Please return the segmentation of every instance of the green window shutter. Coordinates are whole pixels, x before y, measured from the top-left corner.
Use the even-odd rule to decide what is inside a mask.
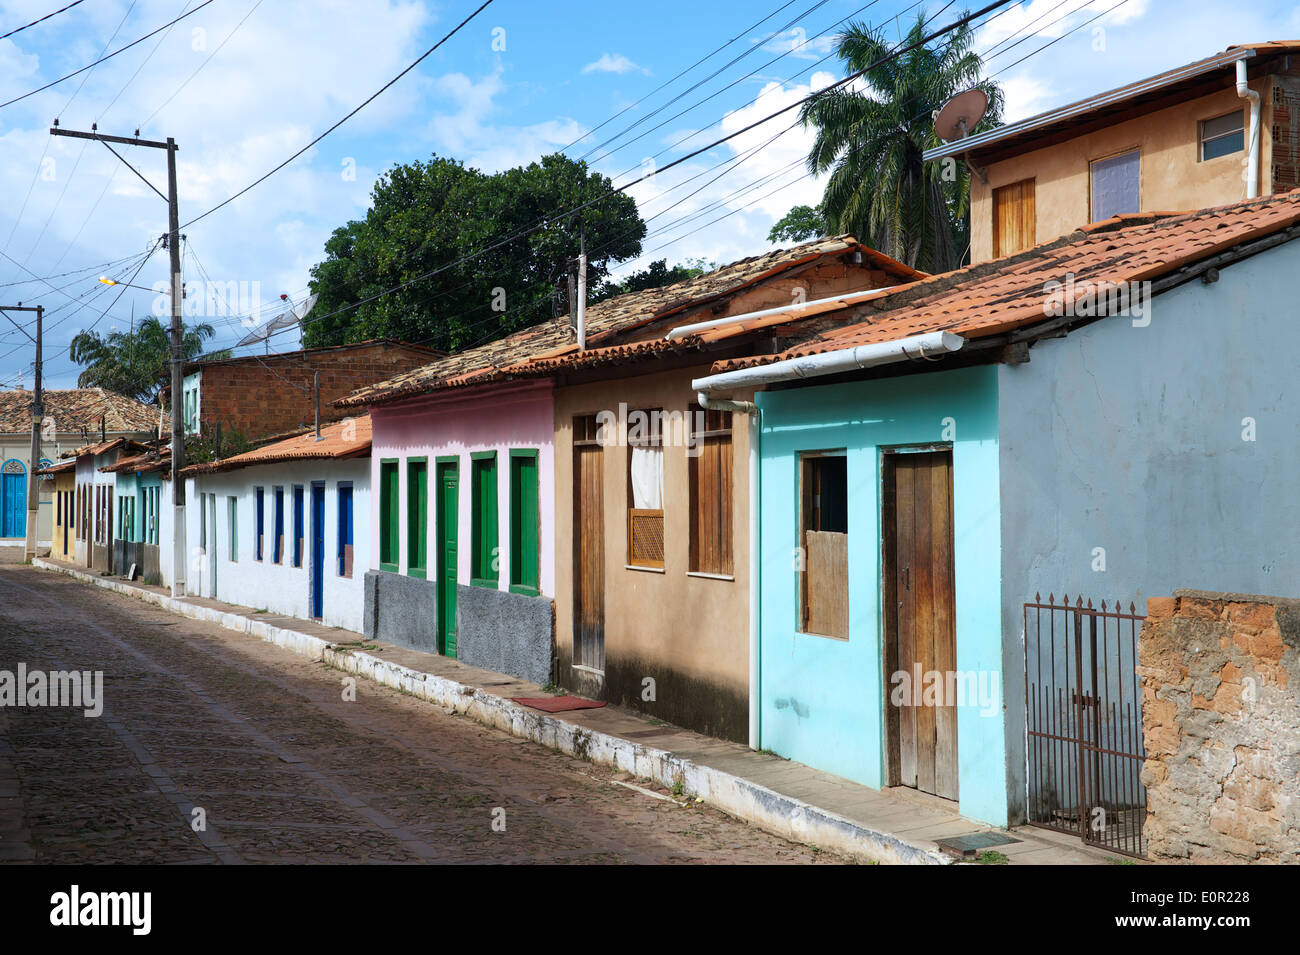
[[[425,578],[427,566],[427,518],[428,512],[427,489],[427,461],[423,458],[408,460],[408,488],[407,493],[408,515],[408,575]]]
[[[530,595],[540,594],[539,561],[540,522],[537,451],[511,451],[511,571],[510,588],[512,592]]]
[[[499,550],[499,531],[496,465],[496,451],[485,451],[472,453],[472,487],[471,491],[472,513],[472,526],[471,585],[496,587],[498,582]]]
[[[382,571],[398,572],[399,537],[398,512],[399,490],[399,479],[398,464],[397,460],[381,461],[380,488],[380,561]]]

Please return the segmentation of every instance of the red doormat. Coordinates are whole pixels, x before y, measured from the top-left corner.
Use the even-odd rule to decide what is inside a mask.
[[[567,695],[558,697],[546,698],[527,698],[523,697],[511,698],[515,702],[550,713],[591,708],[598,708],[606,706],[606,702],[592,700]]]

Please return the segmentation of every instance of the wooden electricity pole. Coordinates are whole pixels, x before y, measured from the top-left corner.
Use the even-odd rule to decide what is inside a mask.
[[[110,136],[98,133],[95,125],[89,133],[58,128],[57,121],[50,131],[52,135],[99,141],[169,205],[167,244],[170,256],[171,288],[171,479],[174,509],[172,562],[173,596],[185,596],[187,561],[186,557],[185,488],[180,473],[184,466],[184,421],[179,409],[183,407],[182,387],[183,379],[183,287],[182,283],[176,169],[176,152],[178,147],[170,136],[164,141],[140,140],[137,129],[135,138]],[[167,150],[168,195],[164,196],[153,184],[112,148],[112,143],[131,146],[144,146]]]
[[[43,306],[24,307],[20,301],[17,306],[1,306],[0,312],[10,311],[33,312],[36,316],[34,339],[20,324],[12,323],[32,340],[35,346],[35,363],[31,429],[31,445],[28,472],[28,493],[25,541],[25,559],[30,560],[36,556],[37,525],[39,514],[39,480],[36,473],[40,466],[40,450],[41,428],[44,417],[42,375]]]

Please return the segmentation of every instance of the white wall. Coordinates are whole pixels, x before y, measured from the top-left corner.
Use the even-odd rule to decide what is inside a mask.
[[[363,630],[364,574],[370,563],[369,502],[370,460],[363,458],[340,461],[308,460],[247,468],[186,479],[186,515],[188,555],[186,593],[305,619],[311,617],[311,483],[325,482],[323,623],[358,632]],[[338,483],[351,482],[353,490],[353,567],[350,579],[337,575]],[[304,488],[304,551],[301,567],[293,567],[293,486]],[[284,488],[284,552],[281,564],[274,563],[274,489],[277,485]],[[254,487],[264,487],[264,541],[262,561],[255,560],[256,514]],[[209,523],[207,551],[202,548],[200,504],[210,509],[209,494],[217,495],[215,528]],[[228,496],[237,497],[237,561],[230,560]],[[216,562],[216,593],[212,589],[212,563]],[[169,553],[163,553],[164,568],[170,564]]]

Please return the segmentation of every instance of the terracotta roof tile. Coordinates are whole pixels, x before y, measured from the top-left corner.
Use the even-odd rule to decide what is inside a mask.
[[[622,295],[591,305],[586,311],[588,348],[581,361],[588,364],[697,346],[675,343],[665,346],[657,335],[638,343],[616,343],[615,339],[633,330],[717,298],[734,293],[770,277],[822,257],[860,251],[869,263],[903,281],[912,281],[924,275],[847,235],[820,240],[740,260],[706,274],[668,286]],[[356,391],[334,403],[339,407],[354,407],[391,401],[441,389],[486,383],[522,374],[540,374],[552,368],[575,363],[576,345],[566,319],[533,326],[486,345],[459,352],[423,367]]]
[[[371,448],[371,422],[368,413],[321,427],[321,441],[316,441],[314,431],[218,461],[192,465],[182,469],[182,475],[189,476],[230,470],[251,466],[295,460],[316,459],[340,459],[367,456]]]
[[[1069,295],[1067,282],[1072,276],[1074,303],[1102,284],[1154,281],[1222,252],[1300,225],[1300,189],[1289,193],[1186,213],[1144,216],[1132,225],[1128,216],[1093,224],[1060,239],[1008,257],[925,279],[866,304],[852,306],[843,314],[854,321],[827,328],[809,328],[806,339],[777,354],[728,359],[714,363],[712,370],[717,373],[866,344],[879,343],[935,331],[948,331],[973,340],[1045,321],[1049,317],[1050,283],[1061,283],[1062,301]],[[798,338],[799,324],[785,327],[786,338]]]
[[[159,408],[102,388],[47,390],[43,393],[46,416],[53,417],[58,432],[99,432],[101,414],[105,420],[105,430],[109,433],[135,433],[156,431],[159,420]],[[30,433],[32,392],[24,390],[0,390],[0,433]],[[168,415],[162,414],[163,428],[169,427]]]

